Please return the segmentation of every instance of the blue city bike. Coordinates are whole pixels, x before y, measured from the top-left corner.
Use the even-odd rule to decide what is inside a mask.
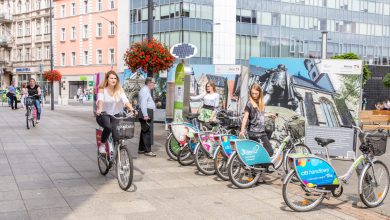
[[[320,204],[324,198],[330,199],[331,194],[336,198],[342,195],[343,191],[343,185],[347,183],[355,170],[358,175],[358,192],[362,202],[368,207],[376,207],[382,204],[388,193],[389,189],[390,177],[388,167],[382,162],[374,157],[382,155],[386,152],[387,139],[388,134],[380,129],[373,132],[363,132],[359,127],[353,126],[355,132],[355,136],[358,132],[361,144],[359,148],[362,153],[354,162],[344,176],[337,176],[336,172],[331,163],[328,151],[327,146],[336,140],[316,137],[315,139],[318,145],[325,148],[326,154],[325,159],[309,154],[295,154],[289,155],[289,166],[293,167],[286,177],[283,183],[283,197],[286,204],[292,209],[299,212],[312,210]],[[355,149],[356,143],[353,144]]]

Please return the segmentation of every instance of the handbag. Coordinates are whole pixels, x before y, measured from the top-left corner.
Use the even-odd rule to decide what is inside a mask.
[[[14,94],[10,92],[7,92],[6,95],[6,97],[11,98]]]

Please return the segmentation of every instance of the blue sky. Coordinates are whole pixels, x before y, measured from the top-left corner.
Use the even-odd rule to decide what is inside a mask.
[[[279,64],[283,64],[286,66],[288,73],[292,74],[293,75],[298,75],[299,72],[301,76],[303,76],[309,79],[308,72],[304,65],[304,60],[306,59],[294,58],[250,58],[250,62],[249,60],[250,65],[254,65],[260,67],[267,68],[265,69],[276,68]]]

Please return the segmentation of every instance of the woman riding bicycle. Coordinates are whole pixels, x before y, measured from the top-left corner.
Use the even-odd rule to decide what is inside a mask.
[[[190,100],[193,101],[198,101],[202,100],[203,101],[203,105],[199,111],[199,115],[198,119],[203,122],[209,122],[215,115],[213,114],[215,114],[214,110],[219,107],[220,96],[219,95],[216,91],[216,87],[214,83],[215,82],[209,81],[206,85],[205,90],[207,91],[197,96],[190,96]]]
[[[40,122],[41,110],[40,100],[41,92],[41,88],[36,83],[35,79],[33,78],[32,77],[29,81],[29,84],[27,88],[27,92],[28,96],[32,96],[34,100],[34,105],[37,111],[37,119],[36,123],[38,124]]]
[[[104,128],[102,133],[101,140],[101,144],[99,148],[99,153],[105,154],[106,152],[105,144],[107,141],[116,124],[115,119],[111,116],[117,116],[122,110],[125,105],[129,111],[135,111],[127,98],[125,93],[120,84],[118,76],[116,72],[111,70],[112,71],[107,72],[103,81],[99,86],[98,94],[97,107],[97,116],[96,120],[98,124]],[[116,132],[113,132],[114,140],[115,138]],[[106,114],[102,114],[103,111]]]
[[[265,117],[270,116],[274,118],[277,117],[273,114],[266,114],[264,111],[265,108],[263,98],[263,93],[260,85],[255,83],[251,86],[250,91],[249,101],[247,103],[245,107],[245,111],[241,127],[240,136],[245,136],[245,132],[247,127],[247,123],[249,120],[248,126],[249,128],[247,133],[249,138],[250,139],[263,144],[263,146],[267,151],[270,156],[272,156],[274,152],[271,144],[269,140],[265,131]]]

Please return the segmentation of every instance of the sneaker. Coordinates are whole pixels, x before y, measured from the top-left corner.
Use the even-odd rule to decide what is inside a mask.
[[[106,154],[106,148],[105,144],[101,144],[99,147],[99,153],[102,154]]]
[[[38,120],[37,119],[36,124],[39,124],[40,122],[40,120]]]
[[[152,152],[148,152],[144,154],[144,155],[152,157],[156,157],[156,154]]]

